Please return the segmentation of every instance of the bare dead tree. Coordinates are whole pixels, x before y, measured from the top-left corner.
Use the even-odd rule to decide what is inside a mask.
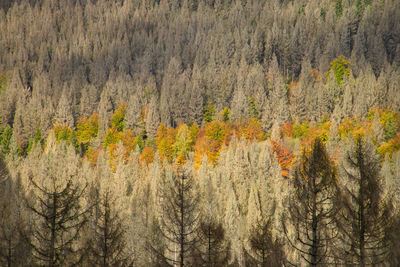
[[[198,241],[195,252],[195,265],[197,266],[212,267],[227,266],[231,256],[230,249],[230,243],[227,239],[225,234],[225,230],[222,224],[215,221],[215,219],[209,218],[209,219],[201,221],[199,226],[197,235],[198,237]]]
[[[343,164],[344,178],[347,182],[343,186],[343,208],[340,214],[340,219],[341,240],[343,244],[343,255],[347,255],[344,259],[346,264],[354,264],[360,266],[374,266],[387,262],[390,248],[390,241],[385,237],[388,230],[392,223],[393,218],[391,209],[392,205],[391,199],[387,199],[383,198],[382,183],[380,172],[381,167],[378,159],[375,155],[373,146],[362,137],[357,137],[354,141],[352,148],[346,153],[345,160]]]
[[[33,177],[29,178],[36,192],[32,194],[31,198],[26,201],[27,206],[34,216],[31,227],[32,234],[26,238],[34,252],[34,256],[39,264],[52,267],[59,266],[68,266],[78,263],[82,258],[80,254],[81,250],[79,246],[76,242],[80,237],[81,231],[87,220],[86,215],[88,209],[83,209],[80,203],[81,198],[85,192],[86,186],[83,186],[73,181],[73,177],[69,177],[67,181],[63,186],[56,183],[56,178],[50,172],[51,180],[50,185],[39,184]]]
[[[111,192],[107,190],[103,194],[97,193],[92,216],[94,220],[91,224],[91,229],[89,245],[89,262],[94,266],[108,267],[113,266],[133,266],[133,255],[127,249],[126,237],[127,233],[124,227],[122,219],[116,209],[116,201]]]
[[[196,232],[198,228],[199,220],[198,206],[199,200],[198,194],[195,191],[195,182],[192,175],[183,169],[176,172],[172,172],[171,179],[165,179],[163,184],[162,201],[162,213],[160,221],[160,231],[167,245],[164,251],[160,251],[153,247],[153,251],[158,255],[163,258],[165,262],[182,267],[191,265],[192,259],[191,253],[196,245],[197,241]]]
[[[249,240],[250,248],[247,252],[247,261],[246,265],[251,266],[263,267],[278,266],[283,266],[285,263],[285,254],[283,250],[283,241],[277,238],[274,238],[272,234],[272,220],[266,220],[264,221],[259,221],[254,225],[250,232]]]
[[[303,155],[300,164],[295,171],[294,180],[294,184],[295,188],[294,193],[289,199],[288,217],[283,220],[283,227],[289,243],[293,248],[297,250],[304,261],[311,266],[326,266],[331,260],[330,256],[329,244],[333,242],[337,235],[335,220],[337,213],[336,196],[337,198],[336,172],[333,167],[325,148],[321,140],[316,139],[313,144],[310,154],[303,150]],[[293,234],[289,233],[289,225],[294,230]]]

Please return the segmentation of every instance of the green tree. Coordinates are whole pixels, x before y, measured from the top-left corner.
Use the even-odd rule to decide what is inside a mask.
[[[28,146],[26,150],[26,153],[28,153],[32,150],[33,146],[38,145],[40,145],[42,147],[44,146],[45,142],[41,134],[41,132],[39,128],[36,131],[34,136],[29,139]]]
[[[342,55],[334,59],[330,64],[330,68],[327,74],[329,77],[329,75],[333,75],[335,81],[338,86],[341,86],[343,80],[349,77],[350,75],[350,67],[349,69],[350,62]]]
[[[259,113],[257,109],[256,108],[255,102],[253,97],[249,97],[248,100],[248,104],[250,111],[252,119],[253,118],[257,118],[259,117]]]
[[[343,9],[342,0],[336,0],[335,7],[335,12],[337,16],[337,17],[341,17],[343,12]]]

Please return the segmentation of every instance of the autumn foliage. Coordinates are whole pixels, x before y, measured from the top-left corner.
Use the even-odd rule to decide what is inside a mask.
[[[278,143],[277,141],[271,140],[270,143],[271,141],[272,148],[274,152],[281,167],[281,172],[283,177],[288,177],[289,173],[290,170],[293,165],[294,161],[294,157],[292,152],[291,152],[284,146]]]
[[[145,140],[143,135],[135,135],[133,130],[125,128],[124,121],[126,106],[123,102],[114,113],[110,121],[108,128],[99,148],[93,145],[98,136],[99,122],[99,117],[96,113],[89,117],[83,117],[78,120],[76,131],[64,125],[54,125],[54,132],[57,141],[63,140],[77,147],[94,164],[101,149],[105,149],[109,154],[110,160],[114,161],[122,155],[124,160],[130,159],[133,152],[137,152],[138,158],[147,165],[153,161],[156,150],[161,162],[166,161],[179,167],[184,165],[192,152],[196,168],[202,164],[204,155],[209,163],[213,165],[217,164],[221,150],[230,145],[232,138],[242,138],[254,142],[261,142],[265,140],[267,135],[263,130],[261,122],[256,118],[252,118],[239,122],[232,122],[228,120],[217,119],[206,122],[202,129],[195,123],[187,124],[183,123],[174,128],[160,124],[156,136],[152,139]],[[364,120],[359,117],[345,118],[337,127],[337,138],[342,139],[353,137],[372,136],[378,152],[383,159],[387,155],[391,156],[395,151],[400,150],[400,119],[399,114],[389,109],[372,108]],[[288,177],[290,170],[293,166],[299,151],[306,151],[310,149],[312,143],[318,138],[322,143],[326,143],[330,137],[331,123],[327,118],[318,123],[305,122],[287,122],[282,124],[280,128],[280,141],[274,140],[270,141],[274,152],[282,169],[282,177]],[[375,126],[382,129],[381,140],[373,136]]]

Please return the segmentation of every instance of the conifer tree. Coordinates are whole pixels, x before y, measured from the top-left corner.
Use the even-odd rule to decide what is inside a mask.
[[[69,266],[80,262],[82,250],[77,241],[80,237],[81,231],[86,222],[87,210],[82,207],[82,198],[84,197],[86,186],[77,181],[77,166],[78,162],[72,147],[67,148],[62,144],[49,151],[45,152],[39,160],[39,165],[37,169],[28,174],[31,187],[31,194],[27,197],[26,202],[27,207],[31,212],[31,216],[30,227],[31,235],[24,236],[33,251],[33,255],[37,264],[48,266]],[[66,154],[70,166],[64,166]]]
[[[107,190],[104,192],[100,192],[96,189],[96,193],[94,208],[93,206],[94,211],[92,215],[91,235],[89,243],[89,254],[90,252],[89,261],[92,266],[100,266],[104,267],[119,266],[132,266],[133,261],[132,253],[127,252],[127,242],[126,240],[127,236],[126,228],[123,224],[123,220],[118,213],[115,198],[111,191]]]
[[[0,153],[0,234],[0,265],[9,267],[14,266],[21,266],[30,264],[30,250],[23,240],[21,233],[26,230],[26,226],[25,221],[22,215],[21,198],[21,189],[18,184],[11,178],[2,155]]]
[[[246,264],[248,266],[258,266],[262,267],[273,266],[283,266],[285,262],[285,257],[283,249],[283,244],[282,240],[278,239],[274,239],[272,232],[272,221],[265,219],[263,220],[259,220],[252,228],[250,232],[249,239],[250,250],[247,251]]]
[[[302,259],[307,264],[311,266],[325,266],[331,262],[329,246],[334,240],[337,234],[334,223],[337,212],[336,200],[337,196],[336,173],[334,169],[324,146],[320,139],[316,139],[313,144],[311,152],[307,153],[304,149],[300,164],[296,169],[294,176],[294,191],[288,202],[288,217],[283,219],[283,226],[288,242],[294,249],[298,251]],[[289,230],[293,228],[293,232]]]
[[[211,267],[227,266],[230,259],[230,243],[227,239],[223,225],[212,218],[209,218],[200,222],[198,230],[198,243],[196,247],[194,264],[197,266]]]
[[[344,258],[345,264],[354,264],[360,266],[373,266],[387,263],[390,246],[386,234],[389,228],[392,224],[392,203],[391,198],[385,199],[382,186],[381,167],[380,163],[374,151],[373,145],[362,136],[356,136],[349,150],[346,152],[343,164],[342,190],[343,207],[340,213],[340,219],[341,240],[343,244],[343,250],[341,254],[345,256]]]
[[[163,174],[164,178],[162,186],[161,200],[162,212],[160,220],[160,230],[166,242],[166,247],[165,251],[154,251],[168,262],[181,267],[186,266],[191,266],[193,259],[191,253],[195,248],[197,241],[195,234],[198,228],[199,220],[198,209],[199,197],[195,190],[195,183],[194,178],[190,172],[186,169],[180,169],[176,171],[170,170]]]

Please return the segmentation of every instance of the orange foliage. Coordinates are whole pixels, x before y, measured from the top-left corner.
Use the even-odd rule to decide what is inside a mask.
[[[185,164],[187,160],[185,155],[184,155],[181,154],[177,156],[175,162],[177,167],[180,168]]]
[[[197,167],[201,165],[203,155],[207,155],[208,161],[214,164],[217,162],[222,145],[225,139],[225,132],[218,121],[215,121],[207,124],[205,129],[200,130],[195,146],[195,151],[194,155],[195,161],[195,166]]]
[[[128,155],[135,149],[137,142],[137,141],[132,130],[128,129],[126,129],[122,137],[122,142],[124,146],[125,151],[126,149],[126,154]]]
[[[294,133],[293,128],[291,123],[287,122],[283,124],[282,125],[280,131],[281,136],[284,137],[293,138]]]
[[[161,123],[157,131],[156,144],[159,155],[161,161],[163,161],[166,159],[170,162],[172,162],[174,154],[173,151],[173,144],[175,143],[176,129],[172,128],[168,128],[166,127],[162,124]]]
[[[245,122],[240,129],[240,132],[242,136],[248,140],[255,140],[260,141],[265,140],[265,136],[261,126],[261,124],[258,119],[254,118],[251,118],[251,119]]]
[[[372,130],[372,123],[367,121],[361,122],[359,118],[353,118],[355,117],[351,118],[347,118],[340,124],[338,128],[339,134],[341,138],[348,137],[351,135],[354,137],[357,137],[365,135],[366,133],[370,133]]]
[[[292,166],[294,162],[294,160],[293,153],[288,150],[287,148],[282,145],[280,145],[277,141],[271,140],[272,148],[274,152],[281,167],[281,172],[283,177],[287,177],[289,173],[289,171]]]
[[[313,76],[315,80],[318,80],[320,78],[320,74],[316,69],[312,69],[312,71],[311,71]]]
[[[378,152],[383,159],[386,155],[392,156],[394,152],[399,151],[400,149],[400,132],[398,132],[396,136],[388,141],[383,143],[378,149]]]
[[[100,153],[101,149],[96,149],[92,147],[89,147],[89,148],[85,154],[91,165],[94,166],[96,165],[98,157]]]
[[[152,148],[150,147],[145,147],[142,152],[139,158],[139,159],[147,165],[154,161],[154,152]]]

